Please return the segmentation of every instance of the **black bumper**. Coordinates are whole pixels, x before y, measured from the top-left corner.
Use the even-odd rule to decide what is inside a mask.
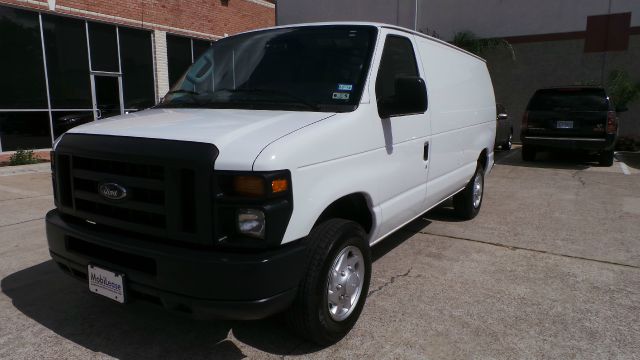
[[[157,243],[119,234],[113,234],[71,218],[66,218],[57,210],[51,210],[46,217],[46,231],[51,256],[65,272],[81,279],[86,279],[87,267],[89,263],[125,274],[128,298],[149,300],[170,309],[187,311],[197,316],[212,316],[218,318],[248,320],[263,318],[284,310],[292,303],[297,291],[297,287],[304,270],[304,248],[301,241],[272,250],[255,253],[231,253],[202,249],[195,249]]]
[[[616,137],[613,135],[608,135],[604,138],[556,138],[552,137],[521,135],[521,141],[523,145],[529,145],[541,148],[559,149],[580,150],[598,151],[613,150],[615,145]]]

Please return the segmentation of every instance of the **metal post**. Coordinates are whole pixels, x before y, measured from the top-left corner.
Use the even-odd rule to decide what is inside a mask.
[[[50,126],[50,134],[52,141],[52,145],[55,140],[54,130],[52,116],[52,112],[50,94],[48,75],[47,66],[47,61],[45,48],[43,27],[42,20],[42,14],[38,12],[39,18],[40,33],[41,39],[41,43],[43,58],[43,65],[44,69],[45,81],[47,100],[48,111]]]

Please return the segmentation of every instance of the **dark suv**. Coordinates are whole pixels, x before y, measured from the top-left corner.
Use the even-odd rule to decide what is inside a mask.
[[[600,165],[611,166],[613,162],[613,150],[617,136],[618,128],[617,116],[614,105],[607,95],[604,89],[600,87],[563,87],[561,88],[550,88],[537,90],[531,99],[523,116],[521,135],[523,161],[535,161],[536,152],[540,150],[566,149],[575,150],[584,150],[598,154]]]

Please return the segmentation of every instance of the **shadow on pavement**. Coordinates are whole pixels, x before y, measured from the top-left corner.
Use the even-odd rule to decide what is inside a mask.
[[[89,293],[87,287],[64,273],[50,260],[9,275],[0,282],[1,289],[12,301],[13,305],[24,314],[59,335],[87,349],[121,359],[146,359],[169,358],[202,359],[242,359],[247,356],[228,337],[230,332],[241,342],[265,352],[280,355],[302,355],[320,351],[319,347],[304,341],[288,332],[281,316],[258,321],[228,321],[198,320],[182,314],[171,312],[147,303],[133,302],[124,306]],[[372,252],[374,261],[378,260],[429,224],[428,220],[420,218],[409,224],[373,247]]]
[[[627,166],[640,170],[640,152],[616,152],[616,158],[620,161],[624,162]]]
[[[537,153],[535,161],[531,162],[526,162],[522,160],[521,149],[519,148],[508,152],[496,153],[495,163],[502,165],[537,168],[561,169],[570,170],[584,170],[598,165],[598,160],[596,156],[584,153],[571,151],[554,151],[556,152],[541,151]]]

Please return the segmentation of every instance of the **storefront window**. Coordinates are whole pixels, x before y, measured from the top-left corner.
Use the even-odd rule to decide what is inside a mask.
[[[11,151],[21,149],[26,149],[51,148],[51,139],[49,121],[49,115],[47,111],[40,111],[38,112],[0,112],[0,142],[3,151]]]
[[[92,106],[87,47],[85,21],[63,17],[42,14],[48,74],[52,109],[90,109]]]
[[[38,13],[30,12],[4,7],[0,7],[0,77],[2,85],[0,89],[0,109],[47,109],[46,89]]]
[[[139,110],[155,105],[155,100],[154,80],[153,67],[153,57],[151,39],[151,33],[147,31],[125,28],[119,28],[120,50],[123,79],[123,87],[124,107],[128,110]]]

